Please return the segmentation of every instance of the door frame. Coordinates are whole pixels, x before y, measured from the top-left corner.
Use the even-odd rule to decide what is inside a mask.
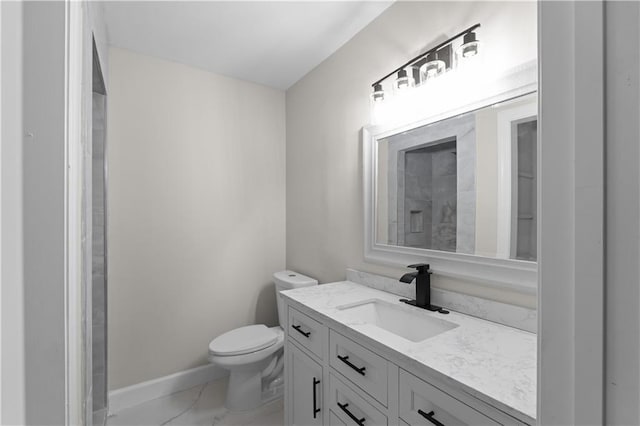
[[[67,276],[65,290],[66,365],[67,377],[65,386],[67,402],[66,407],[66,421],[68,425],[83,424],[84,414],[84,385],[85,375],[83,357],[85,351],[83,337],[83,292],[82,261],[83,257],[82,224],[83,139],[88,136],[82,131],[86,126],[87,117],[83,107],[83,91],[88,89],[84,84],[83,66],[87,42],[84,30],[84,2],[65,0],[67,10],[66,55],[67,61],[66,86],[66,123],[65,152],[67,167],[65,179],[66,195],[66,242],[65,247],[67,263],[66,268]]]
[[[512,126],[513,122],[537,116],[537,104],[528,104],[523,106],[508,109],[497,114],[498,176],[497,207],[497,257],[509,259],[516,257],[512,255],[513,249],[513,199],[514,191],[512,187],[513,173],[514,148]]]
[[[538,26],[540,73],[538,168],[540,204],[538,238],[539,283],[538,300],[538,424],[573,424],[602,423],[604,419],[603,386],[604,357],[603,300],[604,173],[603,48],[603,1],[589,2],[539,2]],[[82,4],[65,0],[68,9],[67,30],[67,97],[65,105],[67,114],[66,153],[69,170],[66,174],[66,234],[67,275],[65,291],[67,374],[66,386],[67,424],[77,424],[80,402],[78,378],[82,371],[78,350],[81,346],[81,328],[79,256],[78,174],[77,163],[81,132],[79,79],[74,79],[81,63]],[[580,215],[578,210],[586,207],[595,213],[591,215]],[[589,187],[577,186],[588,175]]]
[[[538,281],[538,424],[605,424],[604,387],[604,220],[604,119],[604,2],[600,0],[563,2],[539,1],[538,9],[539,82],[538,187],[539,194],[538,215]]]

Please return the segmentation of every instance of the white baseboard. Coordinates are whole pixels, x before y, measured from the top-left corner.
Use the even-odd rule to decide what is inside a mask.
[[[203,384],[207,382],[223,378],[229,373],[227,371],[213,364],[209,364],[137,384],[122,388],[109,392],[109,414],[115,414],[124,409],[148,401],[165,396]]]

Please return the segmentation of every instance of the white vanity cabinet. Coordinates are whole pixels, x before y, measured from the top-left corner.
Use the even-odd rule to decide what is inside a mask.
[[[496,408],[460,390],[404,369],[374,350],[331,328],[331,321],[324,322],[313,310],[289,305],[286,347],[285,402],[285,425],[321,425],[369,426],[378,425],[423,425],[428,426],[477,425],[522,425],[526,424]]]

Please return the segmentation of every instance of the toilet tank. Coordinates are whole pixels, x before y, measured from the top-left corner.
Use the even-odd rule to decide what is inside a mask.
[[[287,313],[285,310],[284,303],[280,294],[280,291],[318,285],[318,281],[314,279],[296,272],[288,270],[277,272],[273,275],[275,286],[279,324],[282,328],[286,327],[287,319]]]

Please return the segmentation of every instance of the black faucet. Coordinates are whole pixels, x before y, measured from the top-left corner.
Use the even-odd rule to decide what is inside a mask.
[[[401,282],[409,284],[415,279],[416,283],[416,299],[414,300],[401,299],[401,301],[411,305],[432,311],[437,311],[444,314],[449,313],[441,307],[437,306],[431,304],[430,295],[431,286],[430,279],[431,272],[429,264],[420,263],[422,264],[417,264],[409,265],[408,268],[413,268],[417,269],[417,272],[407,273],[400,278]]]

